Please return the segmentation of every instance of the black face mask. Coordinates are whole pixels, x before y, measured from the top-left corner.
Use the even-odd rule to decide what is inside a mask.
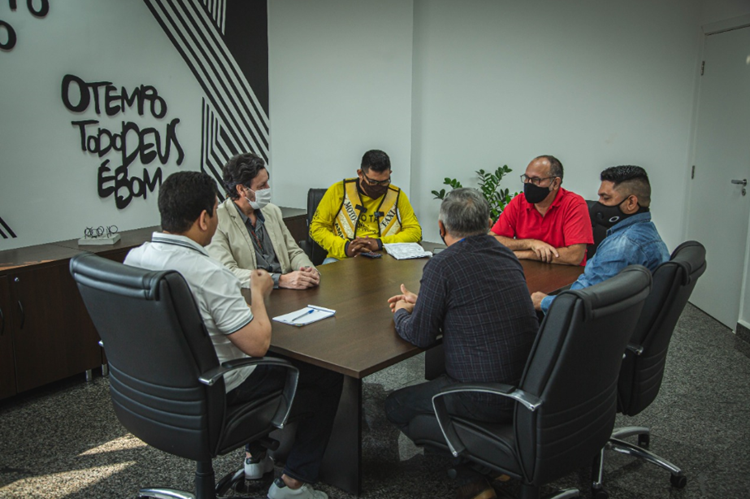
[[[530,203],[535,204],[540,202],[544,200],[550,193],[549,187],[541,187],[537,186],[532,183],[524,183],[524,191],[525,199]]]
[[[610,228],[616,224],[634,215],[641,213],[648,212],[650,209],[639,206],[639,210],[631,214],[624,213],[621,208],[621,204],[627,200],[627,198],[618,204],[613,206],[604,205],[597,201],[591,208],[590,213],[591,219],[597,224],[607,228]]]
[[[388,189],[389,185],[379,185],[381,184],[374,185],[370,185],[365,179],[360,179],[359,185],[361,189],[364,194],[372,199],[376,199],[380,197],[386,193]]]

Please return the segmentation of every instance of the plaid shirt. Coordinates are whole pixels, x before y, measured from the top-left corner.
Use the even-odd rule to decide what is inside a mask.
[[[518,385],[539,326],[526,284],[523,269],[513,252],[489,235],[480,235],[466,238],[436,255],[425,265],[417,301],[412,314],[402,310],[397,311],[394,318],[397,332],[405,340],[423,349],[435,343],[437,336],[443,334],[446,373],[453,379],[462,382],[494,382]],[[509,407],[501,398],[478,394],[475,399],[488,402],[497,407]]]

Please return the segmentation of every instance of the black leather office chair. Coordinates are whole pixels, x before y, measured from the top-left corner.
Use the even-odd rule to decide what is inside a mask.
[[[589,213],[593,231],[594,243],[587,246],[587,261],[593,257],[599,245],[606,236],[607,228],[599,224],[592,210],[593,207],[596,203],[596,201],[590,200],[585,200],[589,209]]]
[[[636,416],[654,401],[659,391],[664,373],[667,353],[672,334],[679,318],[685,307],[698,279],[706,270],[705,249],[703,245],[693,240],[682,244],[674,250],[669,261],[660,265],[654,273],[652,290],[642,312],[623,361],[618,384],[618,412],[628,416]],[[687,479],[677,466],[646,450],[650,442],[650,430],[645,427],[625,427],[614,430],[606,448],[625,454],[638,457],[670,471],[672,485],[680,489],[686,485]],[[595,474],[594,492],[601,490],[601,473],[602,459]],[[621,439],[638,434],[638,445],[633,444]],[[598,493],[597,498],[603,498],[607,495]]]
[[[309,232],[312,219],[323,196],[327,189],[313,188],[308,190],[307,209],[307,215],[306,220],[308,231],[306,239],[298,242],[299,245],[308,256],[314,265],[320,265],[325,259],[327,252],[312,239]]]
[[[196,461],[195,495],[171,489],[142,489],[137,497],[212,498],[227,491],[233,482],[244,479],[244,470],[228,475],[216,485],[211,459],[251,442],[262,441],[273,430],[285,424],[296,391],[298,370],[282,359],[262,358],[244,359],[220,364],[191,292],[183,277],[177,271],[150,271],[127,266],[84,252],[71,260],[70,269],[107,353],[111,398],[117,417],[127,430],[148,444],[168,453]],[[261,400],[238,406],[227,407],[223,374],[239,367],[260,364],[280,365],[288,369],[287,381],[284,389]]]
[[[540,328],[518,387],[501,384],[467,384],[444,390],[432,399],[436,414],[415,417],[409,426],[416,443],[450,450],[456,456],[462,456],[472,462],[506,474],[522,482],[521,495],[523,499],[538,499],[541,485],[557,479],[578,468],[590,466],[609,438],[615,421],[617,398],[616,385],[623,354],[651,286],[651,273],[642,266],[631,266],[609,280],[588,288],[562,292],[554,301]],[[455,393],[472,391],[494,394],[516,400],[512,423],[483,423],[449,415],[446,411],[443,397]],[[556,497],[574,497],[580,493],[572,488]]]

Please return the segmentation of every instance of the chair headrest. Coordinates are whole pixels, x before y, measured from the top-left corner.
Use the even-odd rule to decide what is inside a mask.
[[[700,243],[696,241],[686,241],[677,247],[673,252],[669,261],[662,264],[662,266],[667,265],[675,265],[679,266],[684,270],[682,286],[685,286],[691,283],[693,279],[697,279],[706,271],[706,251],[704,246]]]
[[[166,274],[180,274],[174,270],[160,271],[152,271],[124,265],[98,256],[88,252],[85,252],[74,257],[70,262],[70,271],[77,283],[91,288],[133,298],[140,298],[148,300],[158,300],[158,283]]]

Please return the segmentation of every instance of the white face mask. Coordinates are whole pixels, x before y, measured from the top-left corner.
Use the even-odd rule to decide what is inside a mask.
[[[271,192],[270,188],[254,191],[251,189],[247,189],[255,193],[255,202],[246,197],[246,199],[250,205],[254,210],[259,210],[263,208],[270,203],[271,199]]]

